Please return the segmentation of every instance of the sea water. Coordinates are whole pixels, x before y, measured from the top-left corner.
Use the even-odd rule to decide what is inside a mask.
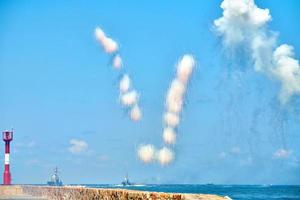
[[[217,185],[211,184],[201,185],[177,184],[167,185],[161,184],[163,185],[156,184],[144,185],[122,186],[121,185],[97,184],[91,184],[89,185],[85,185],[86,187],[103,188],[123,188],[135,190],[163,192],[180,193],[217,194],[215,195],[228,196],[234,200],[300,200],[300,186],[276,185]]]

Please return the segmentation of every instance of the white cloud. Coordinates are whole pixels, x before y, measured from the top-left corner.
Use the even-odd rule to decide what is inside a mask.
[[[219,159],[225,160],[226,159],[234,158],[236,157],[241,158],[242,155],[244,155],[241,149],[239,148],[241,147],[235,146],[232,147],[226,151],[223,151],[218,154]]]
[[[73,154],[79,154],[85,152],[87,152],[88,148],[88,144],[85,141],[77,139],[71,139],[69,143],[70,143],[71,146],[68,149],[68,151],[72,153]]]
[[[291,150],[288,150],[280,148],[281,149],[278,149],[275,153],[274,151],[273,158],[276,159],[280,159],[278,160],[287,159],[291,156],[292,152]]]
[[[253,158],[250,156],[245,159],[240,160],[240,165],[243,166],[248,166],[253,164]]]
[[[238,147],[233,147],[230,149],[230,153],[233,154],[241,154],[241,149]]]

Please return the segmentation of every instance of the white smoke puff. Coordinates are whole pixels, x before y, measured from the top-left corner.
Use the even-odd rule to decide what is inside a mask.
[[[104,49],[107,53],[113,53],[117,51],[118,49],[118,44],[112,39],[106,36],[104,32],[100,27],[96,27],[95,32],[95,36],[97,40],[101,43]]]
[[[102,44],[104,48],[107,53],[113,53],[117,51],[118,49],[118,45],[114,40],[110,38],[105,38],[107,39],[103,41]]]
[[[170,112],[167,112],[164,116],[164,120],[166,125],[171,127],[175,127],[178,126],[180,120],[178,115],[174,113]]]
[[[254,66],[255,70],[259,72],[268,73],[270,69],[270,68],[274,67],[272,65],[272,60],[273,50],[275,46],[276,41],[276,37],[273,36],[269,37],[260,34],[253,37],[250,46],[251,44],[252,58],[254,62]]]
[[[218,33],[219,33],[223,36],[225,46],[229,46],[234,45],[243,41],[250,37],[263,27],[267,22],[271,20],[271,17],[268,9],[263,9],[259,8],[255,5],[254,0],[225,0],[221,3],[221,7],[223,10],[223,16],[220,18],[214,21],[214,24]]]
[[[114,56],[112,63],[114,67],[114,68],[119,70],[122,66],[122,59],[120,55],[115,55],[117,56]]]
[[[181,111],[183,103],[183,97],[185,90],[185,85],[181,82],[179,80],[175,79],[176,80],[173,80],[167,94],[166,100],[166,104],[167,110],[171,111],[172,112],[177,113]]]
[[[299,61],[293,58],[294,54],[293,49],[293,47],[285,44],[280,46],[274,51],[273,57],[273,61],[275,65],[275,66],[272,70],[273,75],[281,82],[282,86],[280,95],[280,99],[283,104],[287,103],[287,102],[292,95],[300,92],[300,70]]]
[[[177,77],[182,83],[186,84],[188,81],[195,65],[195,61],[193,56],[188,54],[183,56],[177,65]]]
[[[119,83],[119,89],[121,93],[129,92],[127,91],[130,89],[131,81],[128,75],[126,74],[124,74]]]
[[[286,104],[293,95],[300,93],[300,70],[299,61],[294,58],[293,47],[288,45],[284,44],[275,49],[275,45],[277,39],[275,34],[267,29],[267,24],[271,19],[268,9],[263,9],[259,8],[255,5],[254,0],[224,0],[221,5],[223,12],[223,16],[215,21],[214,22],[217,32],[222,36],[226,47],[237,47],[241,46],[249,47],[254,64],[255,70],[264,73],[270,77],[278,80],[281,84],[281,90],[279,95],[279,99],[282,104]]]
[[[145,145],[141,145],[138,150],[138,155],[139,159],[145,163],[149,163],[153,161],[155,157],[155,149],[153,145],[149,144]]]
[[[122,105],[127,106],[131,106],[137,103],[138,99],[138,94],[134,89],[133,91],[127,92],[123,94],[121,94],[121,101]]]
[[[141,119],[142,115],[141,111],[138,105],[134,105],[131,109],[130,114],[131,119],[134,121],[139,121]]]
[[[171,112],[177,113],[181,112],[183,104],[183,100],[181,99],[168,98],[167,101],[167,110]]]
[[[159,150],[157,154],[157,158],[160,164],[164,166],[165,165],[167,165],[171,163],[174,159],[174,154],[169,148],[165,147],[163,147],[163,148]]]
[[[102,29],[100,27],[96,27],[95,30],[95,36],[98,41],[102,43],[106,38],[106,36]]]
[[[176,97],[177,98],[182,98],[182,97],[186,90],[185,85],[177,79],[174,79],[171,84],[170,89],[169,87],[169,91],[168,93],[172,96]]]
[[[163,135],[164,142],[167,144],[175,144],[176,140],[176,134],[173,128],[169,127],[165,127],[167,128],[164,128]]]

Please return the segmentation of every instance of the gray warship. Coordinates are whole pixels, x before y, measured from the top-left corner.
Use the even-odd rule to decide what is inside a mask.
[[[128,176],[128,174],[127,174],[124,179],[125,180],[121,182],[121,185],[124,186],[131,186],[134,184],[130,182]]]
[[[58,168],[56,167],[54,171],[54,175],[53,173],[50,178],[50,181],[47,182],[47,185],[52,186],[62,186],[63,184],[63,183],[60,179],[58,175]]]

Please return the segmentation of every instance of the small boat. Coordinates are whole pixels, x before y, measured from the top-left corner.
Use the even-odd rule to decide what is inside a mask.
[[[63,184],[58,175],[58,168],[56,167],[54,171],[54,173],[52,176],[51,174],[50,181],[47,182],[47,185],[52,186],[62,186]]]
[[[134,184],[130,182],[128,176],[128,174],[127,174],[124,179],[125,180],[121,182],[121,185],[124,186],[131,186]]]

